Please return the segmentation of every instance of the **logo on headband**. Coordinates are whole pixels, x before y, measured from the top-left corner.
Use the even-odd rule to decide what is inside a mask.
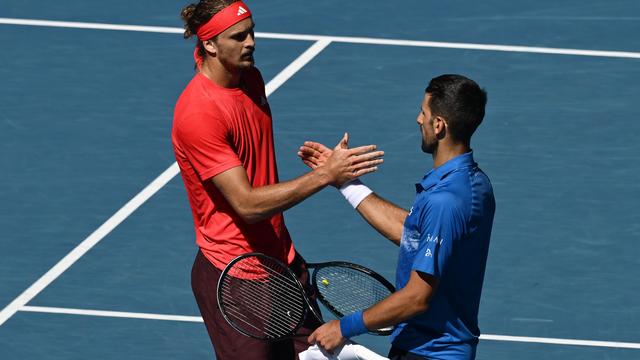
[[[238,7],[237,16],[240,16],[246,13],[248,11],[241,6]]]

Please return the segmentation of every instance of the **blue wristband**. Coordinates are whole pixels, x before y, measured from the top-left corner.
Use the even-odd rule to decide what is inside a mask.
[[[363,311],[358,311],[340,319],[340,329],[343,337],[348,338],[369,332],[364,323],[363,315]]]

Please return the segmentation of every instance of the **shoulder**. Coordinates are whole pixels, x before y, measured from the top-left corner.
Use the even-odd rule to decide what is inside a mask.
[[[187,125],[203,118],[208,118],[223,117],[222,107],[224,104],[223,97],[218,94],[212,93],[212,89],[206,82],[204,76],[200,76],[196,75],[189,83],[178,98],[174,111],[174,125],[177,123]]]
[[[474,174],[474,179],[475,177],[476,181],[482,182],[482,183],[492,189],[492,185],[490,180],[488,176],[483,170],[476,166]]]
[[[174,109],[174,122],[190,116],[195,112],[208,108],[208,106],[202,106],[208,102],[208,97],[200,77],[196,75],[188,84],[179,96]]]
[[[464,202],[462,198],[445,187],[438,187],[422,193],[417,197],[411,212],[423,223],[428,222],[435,218],[450,217],[456,214],[463,214]]]
[[[469,166],[456,169],[452,171],[444,177],[441,181],[437,186],[439,187],[452,189],[450,191],[460,191],[459,187],[468,187],[475,172],[477,172],[478,168],[474,166]]]
[[[432,189],[431,194],[436,200],[441,199],[446,202],[450,202],[462,206],[470,200],[476,180],[476,174],[479,169],[473,166],[456,169],[449,173]]]
[[[427,197],[425,203],[425,210],[430,211],[441,213],[446,212],[453,212],[462,209],[463,205],[463,201],[461,197],[450,189],[446,187],[439,187],[432,190]]]
[[[192,140],[196,138],[204,138],[209,137],[218,132],[226,133],[229,127],[226,117],[214,106],[197,106],[192,104],[184,107],[180,112],[176,107],[172,129],[172,132],[175,138],[183,140]]]

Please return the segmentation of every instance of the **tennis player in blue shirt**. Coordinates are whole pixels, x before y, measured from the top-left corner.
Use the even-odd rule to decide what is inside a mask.
[[[341,345],[346,339],[372,330],[395,325],[389,357],[394,360],[429,359],[474,359],[480,331],[478,325],[478,312],[495,208],[495,201],[490,181],[474,161],[470,143],[472,135],[484,118],[487,95],[474,81],[459,75],[442,75],[431,80],[426,90],[417,121],[422,137],[422,150],[433,157],[433,167],[416,186],[416,197],[411,210],[407,211],[380,197],[359,181],[348,183],[340,187],[340,191],[369,224],[400,247],[396,279],[397,292],[367,310],[349,315],[338,321],[330,321],[316,330],[308,340],[330,351]],[[300,148],[299,157],[312,168],[321,165],[333,150],[315,142],[307,142]]]

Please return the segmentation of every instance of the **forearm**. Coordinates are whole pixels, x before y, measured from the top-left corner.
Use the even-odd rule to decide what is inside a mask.
[[[348,339],[374,330],[387,328],[400,322],[406,321],[411,318],[427,310],[428,304],[429,294],[425,293],[420,295],[414,291],[406,291],[405,288],[388,297],[382,301],[365,311],[357,311],[343,317],[339,320],[332,320],[319,327],[309,336],[308,340],[309,344],[316,344],[328,351],[331,352],[343,343],[345,338]]]
[[[369,331],[384,328],[406,321],[427,310],[432,297],[436,290],[438,285],[438,279],[428,274],[418,272],[414,270],[411,274],[406,286],[399,290],[380,302],[363,312],[357,312],[343,317],[340,322],[341,335],[348,338]]]
[[[407,211],[384,199],[373,193],[367,197],[358,205],[357,210],[366,221],[381,234],[399,246],[403,230],[404,222],[408,214]]]
[[[428,308],[428,303],[423,294],[417,294],[408,292],[401,289],[367,310],[363,314],[365,326],[370,330],[385,328],[405,321],[421,313],[425,312]]]
[[[378,158],[384,154],[380,151],[375,151],[375,145],[369,145],[351,149],[347,149],[345,144],[344,148],[336,148],[324,164],[313,168],[311,172],[293,180],[281,183],[259,187],[253,187],[249,182],[245,169],[240,166],[230,169],[214,177],[213,182],[238,214],[248,223],[254,223],[266,219],[295,205],[330,184],[342,184],[353,180],[360,176],[376,171],[382,160]],[[346,142],[346,134],[341,142]]]
[[[292,180],[271,185],[250,188],[243,194],[232,196],[231,204],[239,215],[248,223],[254,223],[269,218],[275,214],[282,212],[294,206],[325,187],[329,184],[329,178],[321,169],[317,169],[304,175]]]

